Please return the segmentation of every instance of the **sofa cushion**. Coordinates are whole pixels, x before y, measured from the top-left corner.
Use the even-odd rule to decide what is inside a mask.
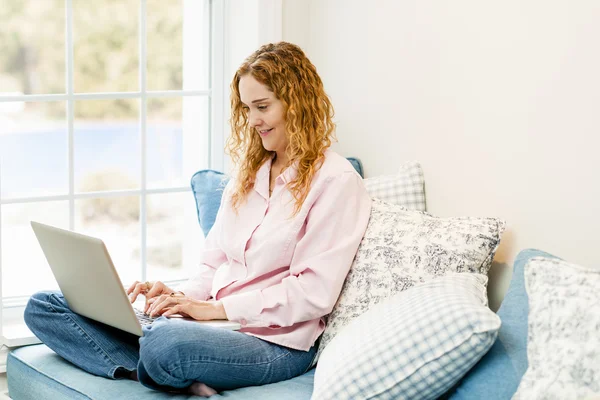
[[[198,221],[205,237],[207,236],[215,221],[218,210],[220,206],[223,191],[230,178],[222,172],[211,170],[202,170],[197,172],[192,176],[190,184],[194,195],[196,205]],[[348,160],[360,175],[364,178],[362,165],[359,159],[349,157]]]
[[[195,396],[170,394],[149,389],[134,381],[128,380],[113,380],[92,375],[74,366],[57,355],[45,345],[40,344],[16,349],[9,354],[7,362],[7,377],[9,393],[13,400],[28,400],[51,399],[55,400],[92,399],[98,400],[127,399],[143,400],[148,399],[156,400],[163,399],[199,399]],[[283,399],[290,400],[310,400],[313,384],[314,368],[303,375],[286,381],[260,386],[249,387],[222,392],[209,398],[215,400],[223,399],[240,400],[254,399],[277,400]]]
[[[413,210],[426,211],[426,206],[424,180],[424,176],[420,164],[414,161],[403,164],[397,173],[392,175],[383,175],[364,179],[365,186],[371,198],[376,198],[391,204],[399,205]]]
[[[504,229],[504,222],[494,218],[461,217],[457,218],[438,218],[424,212],[411,210],[374,199],[372,206],[371,215],[367,228],[337,302],[329,316],[327,325],[321,339],[315,362],[323,350],[338,332],[353,319],[357,317],[379,302],[415,285],[452,272],[469,272],[487,275]]]
[[[598,309],[600,302],[600,268],[585,267],[559,260],[537,257],[530,260],[525,267],[525,284],[529,299],[528,334],[527,352],[528,358],[528,368],[513,399],[559,399],[563,400],[596,398],[600,393],[600,313]]]
[[[524,281],[524,268],[531,258],[540,256],[556,258],[548,253],[533,249],[527,249],[520,252],[515,259],[511,282],[500,308],[497,313],[503,323],[498,334],[498,338],[492,347],[480,361],[464,378],[448,398],[452,400],[468,400],[472,399],[505,400],[512,398],[527,368],[527,318],[529,311],[528,299]]]
[[[347,159],[352,165],[362,178],[364,178],[364,173],[362,164],[360,160],[356,158],[352,157],[347,157]]]
[[[325,348],[316,369],[313,400],[371,399],[376,398],[436,399],[445,392],[467,372],[493,344],[500,326],[500,319],[487,306],[486,275],[455,273],[420,284],[398,294],[378,304],[346,326]]]
[[[195,199],[198,221],[205,237],[207,236],[215,221],[218,210],[220,206],[223,191],[229,179],[224,173],[212,170],[202,170],[195,173],[191,179],[191,186]]]

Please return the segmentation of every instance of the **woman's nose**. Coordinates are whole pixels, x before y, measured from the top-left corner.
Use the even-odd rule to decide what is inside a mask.
[[[250,112],[248,117],[249,119],[249,123],[251,127],[256,127],[261,125],[262,124],[262,120],[256,116],[256,114],[251,113]]]

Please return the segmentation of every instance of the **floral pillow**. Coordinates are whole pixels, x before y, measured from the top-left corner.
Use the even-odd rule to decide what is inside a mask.
[[[529,365],[513,399],[558,399],[562,400],[595,398],[600,395],[600,310],[600,269],[583,267],[560,260],[537,257],[530,260],[525,267],[525,280],[529,301],[527,356]]]
[[[328,343],[351,321],[381,301],[390,297],[415,285],[452,272],[476,273],[486,275],[491,267],[492,260],[505,227],[504,222],[496,218],[477,218],[473,217],[441,218],[435,217],[425,212],[411,210],[374,199],[368,226],[338,300],[329,316],[326,328],[320,340],[320,344],[314,364]]]

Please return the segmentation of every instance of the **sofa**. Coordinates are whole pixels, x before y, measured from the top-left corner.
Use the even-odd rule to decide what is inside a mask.
[[[600,394],[600,344],[595,333],[600,320],[591,306],[600,304],[600,270],[578,266],[536,249],[523,249],[515,258],[510,286],[497,313],[489,310],[486,295],[487,275],[504,229],[504,222],[496,218],[438,218],[426,213],[423,175],[419,163],[403,164],[396,174],[365,179],[366,186],[374,200],[371,219],[337,304],[329,317],[327,329],[320,339],[319,350],[314,367],[301,376],[282,382],[221,392],[210,399],[413,399],[486,399],[585,398]],[[7,362],[8,394],[14,399],[182,399],[194,397],[153,391],[131,380],[111,380],[91,375],[63,360],[42,343],[10,351]],[[217,171],[203,170],[194,175],[191,182],[200,225],[205,234],[212,228],[226,177]],[[358,173],[363,176],[360,160],[349,158]]]

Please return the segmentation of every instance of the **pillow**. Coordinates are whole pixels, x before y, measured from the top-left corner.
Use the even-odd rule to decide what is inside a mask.
[[[347,159],[352,165],[362,178],[364,178],[364,176],[362,164],[360,160],[356,158],[350,157],[347,158]]]
[[[468,371],[493,344],[500,326],[500,319],[487,307],[486,276],[479,274],[467,274],[455,273],[417,285],[382,302],[351,322],[332,340],[323,353],[316,369],[314,381],[313,400],[344,399],[403,398],[435,399],[446,391]]]
[[[600,269],[583,267],[560,260],[536,257],[530,260],[525,269],[525,284],[529,299],[528,335],[527,352],[529,365],[513,399],[586,399],[600,394],[600,313],[598,309],[600,302]]]
[[[532,249],[527,249],[520,252],[515,259],[511,282],[503,301],[497,313],[502,322],[498,335],[498,339],[477,365],[468,373],[459,385],[448,398],[452,400],[468,400],[472,399],[503,400],[509,399],[514,395],[527,368],[527,317],[529,312],[528,299],[525,289],[524,276],[524,267],[531,258],[541,256],[552,258],[557,258],[543,251]]]
[[[377,198],[388,203],[404,206],[409,209],[424,211],[426,210],[426,206],[424,186],[424,176],[420,164],[416,162],[409,162],[402,165],[398,173],[394,175],[387,175],[368,178],[364,180],[365,186],[371,198]]]
[[[213,170],[201,170],[194,174],[191,179],[191,187],[195,198],[198,220],[205,237],[206,237],[214,224],[221,200],[224,189],[230,178],[221,172]],[[348,160],[361,176],[364,177],[361,161],[351,157]]]
[[[487,275],[495,252],[499,244],[501,235],[504,230],[504,222],[494,218],[437,218],[425,212],[411,210],[374,199],[372,205],[371,215],[366,231],[341,291],[339,298],[330,315],[313,364],[317,361],[322,351],[336,334],[353,319],[357,317],[382,300],[418,284],[451,272],[469,272]]]
[[[191,187],[195,198],[198,220],[205,237],[207,236],[215,221],[218,210],[220,206],[223,191],[229,179],[224,173],[212,170],[201,170],[194,174],[191,179]]]

